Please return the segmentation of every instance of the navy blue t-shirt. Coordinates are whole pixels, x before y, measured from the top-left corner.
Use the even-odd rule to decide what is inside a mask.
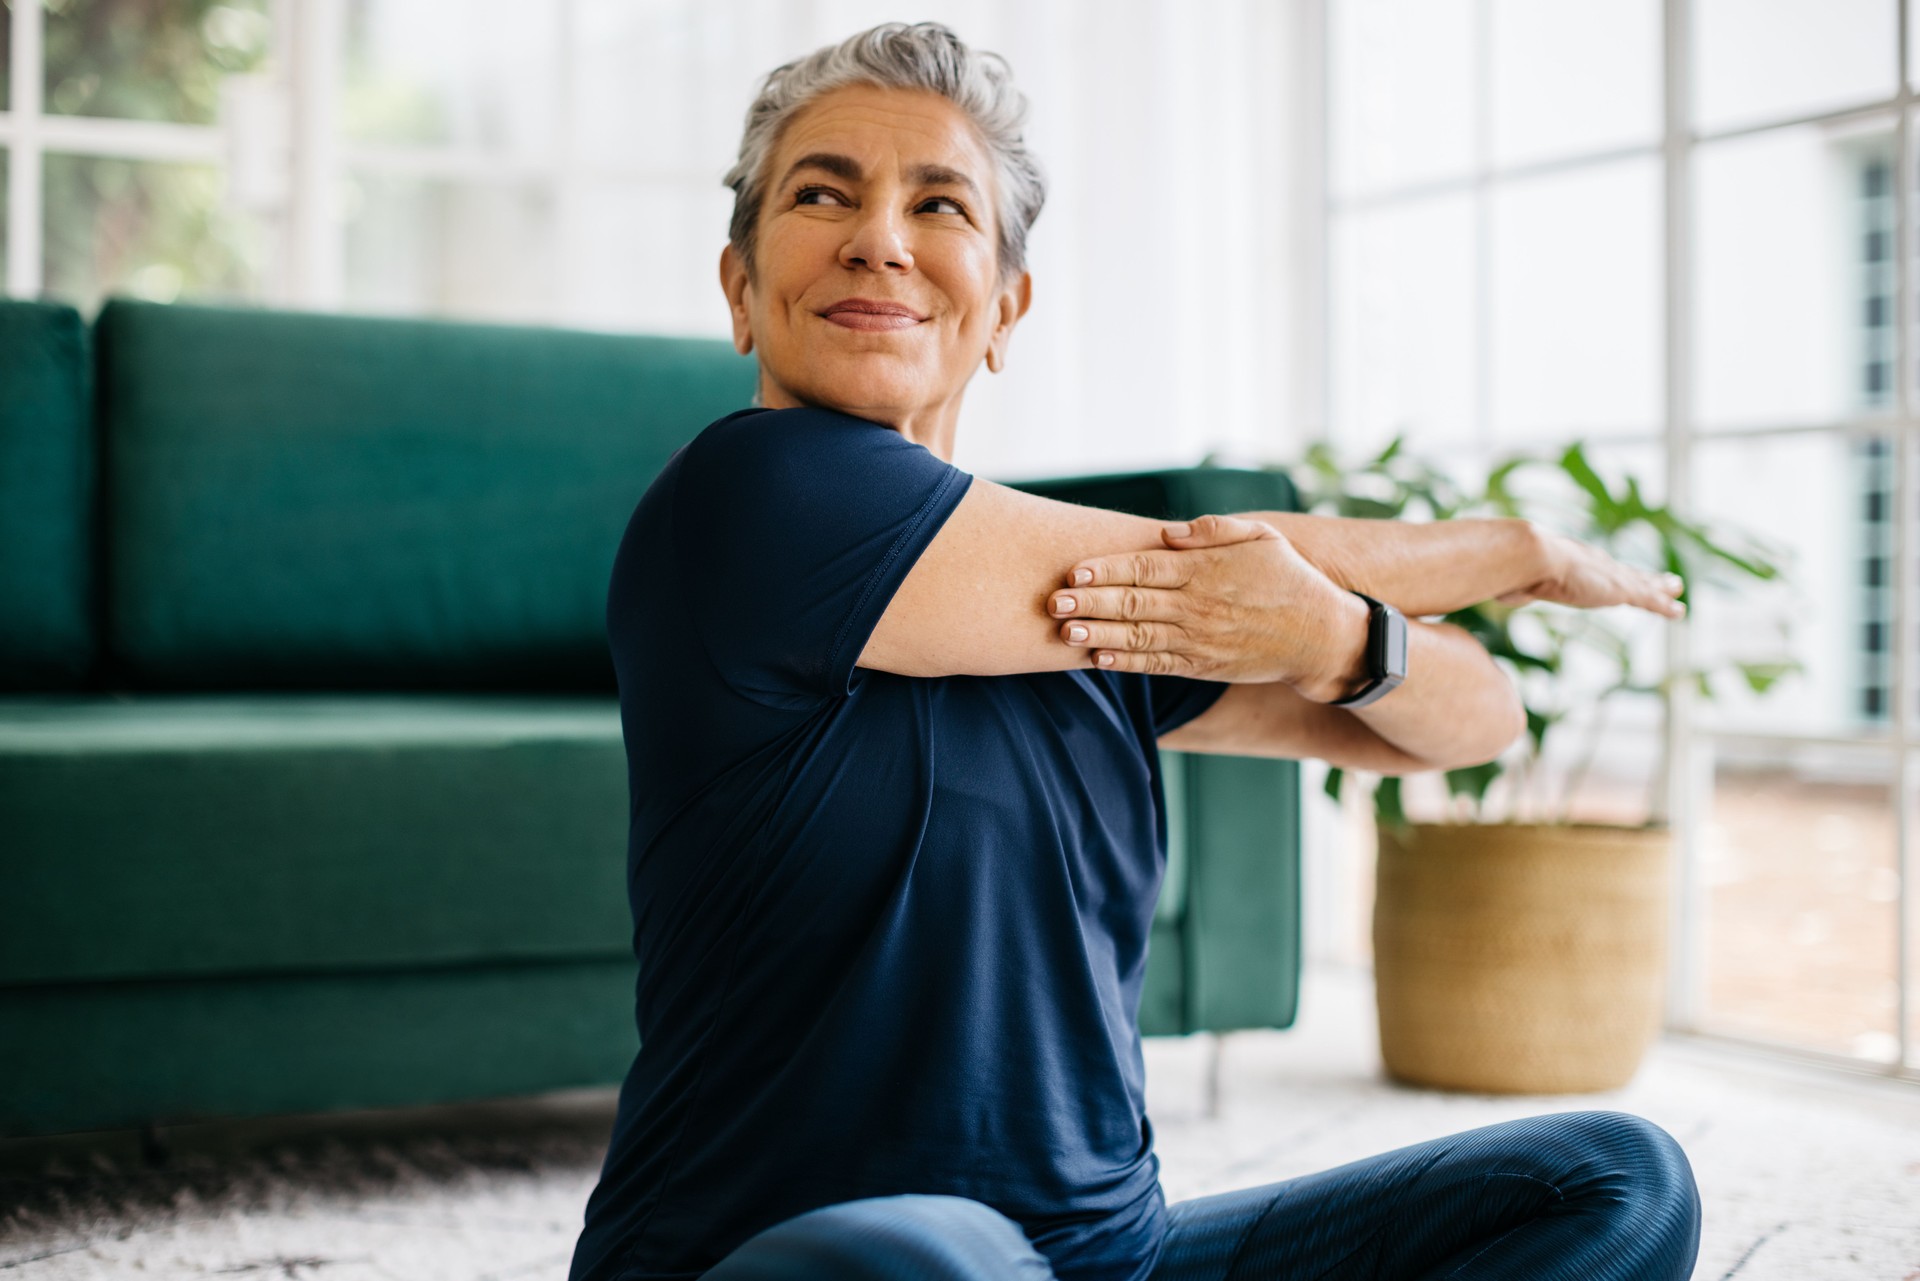
[[[1016,1220],[1063,1280],[1143,1278],[1161,1246],[1165,1211],[1144,1103],[1137,1009],[1167,836],[1156,737],[1202,713],[1227,687],[1219,682],[1098,671],[914,678],[854,666],[893,594],[973,479],[888,427],[826,410],[746,410],[715,422],[673,456],[638,504],[616,555],[607,608],[630,778],[629,889],[634,916],[640,1049],[622,1089],[613,1137],[573,1260],[573,1281],[697,1276],[750,1236],[799,1212],[845,1200],[918,1191],[976,1198]]]

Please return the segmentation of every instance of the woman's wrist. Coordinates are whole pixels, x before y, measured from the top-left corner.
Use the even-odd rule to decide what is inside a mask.
[[[1314,702],[1329,703],[1353,694],[1368,678],[1367,658],[1370,611],[1364,600],[1350,590],[1336,587],[1326,601],[1319,623],[1314,629],[1314,661],[1301,677],[1289,682],[1297,693]]]
[[[1510,583],[1494,595],[1501,596],[1524,591],[1554,576],[1557,571],[1559,554],[1556,544],[1558,536],[1541,528],[1530,520],[1515,517],[1502,519],[1500,523],[1506,527],[1512,571],[1508,576]]]

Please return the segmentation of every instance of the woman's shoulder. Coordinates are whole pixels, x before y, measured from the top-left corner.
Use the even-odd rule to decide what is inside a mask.
[[[814,406],[772,409],[756,407],[733,412],[709,424],[685,446],[682,469],[730,486],[756,478],[785,486],[801,475],[809,474],[846,481],[867,465],[888,466],[897,455],[925,450],[890,427],[837,410]]]
[[[734,411],[712,422],[694,437],[695,444],[750,440],[765,444],[775,438],[786,439],[797,433],[840,433],[881,431],[898,438],[898,433],[881,424],[835,409],[813,406],[774,408],[755,406]]]

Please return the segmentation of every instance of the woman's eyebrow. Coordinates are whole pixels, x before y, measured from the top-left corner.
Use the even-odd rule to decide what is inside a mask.
[[[860,164],[851,157],[835,153],[810,153],[797,159],[790,167],[779,185],[784,186],[800,170],[808,168],[821,169],[845,181],[858,183],[864,179],[864,172]]]
[[[925,164],[915,168],[912,175],[918,185],[927,186],[957,186],[965,189],[976,198],[980,195],[979,187],[965,173],[949,167],[935,164]]]
[[[817,152],[804,155],[795,160],[778,184],[784,187],[799,171],[810,168],[822,170],[848,182],[859,183],[865,180],[864,168],[854,158],[838,153]],[[923,186],[955,186],[963,188],[976,198],[981,194],[978,185],[962,171],[941,164],[923,164],[912,168],[910,175],[915,184]]]

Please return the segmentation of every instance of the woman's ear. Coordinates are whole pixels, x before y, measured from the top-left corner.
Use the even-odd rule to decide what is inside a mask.
[[[749,281],[744,264],[730,242],[722,251],[719,264],[720,283],[727,300],[731,316],[734,346],[741,355],[751,354],[754,346],[746,297]]]
[[[998,299],[995,326],[989,340],[986,361],[990,373],[998,373],[1004,368],[1007,350],[1014,327],[1026,313],[1031,303],[1031,274],[1023,271],[1016,280],[1012,281],[1002,290]]]

